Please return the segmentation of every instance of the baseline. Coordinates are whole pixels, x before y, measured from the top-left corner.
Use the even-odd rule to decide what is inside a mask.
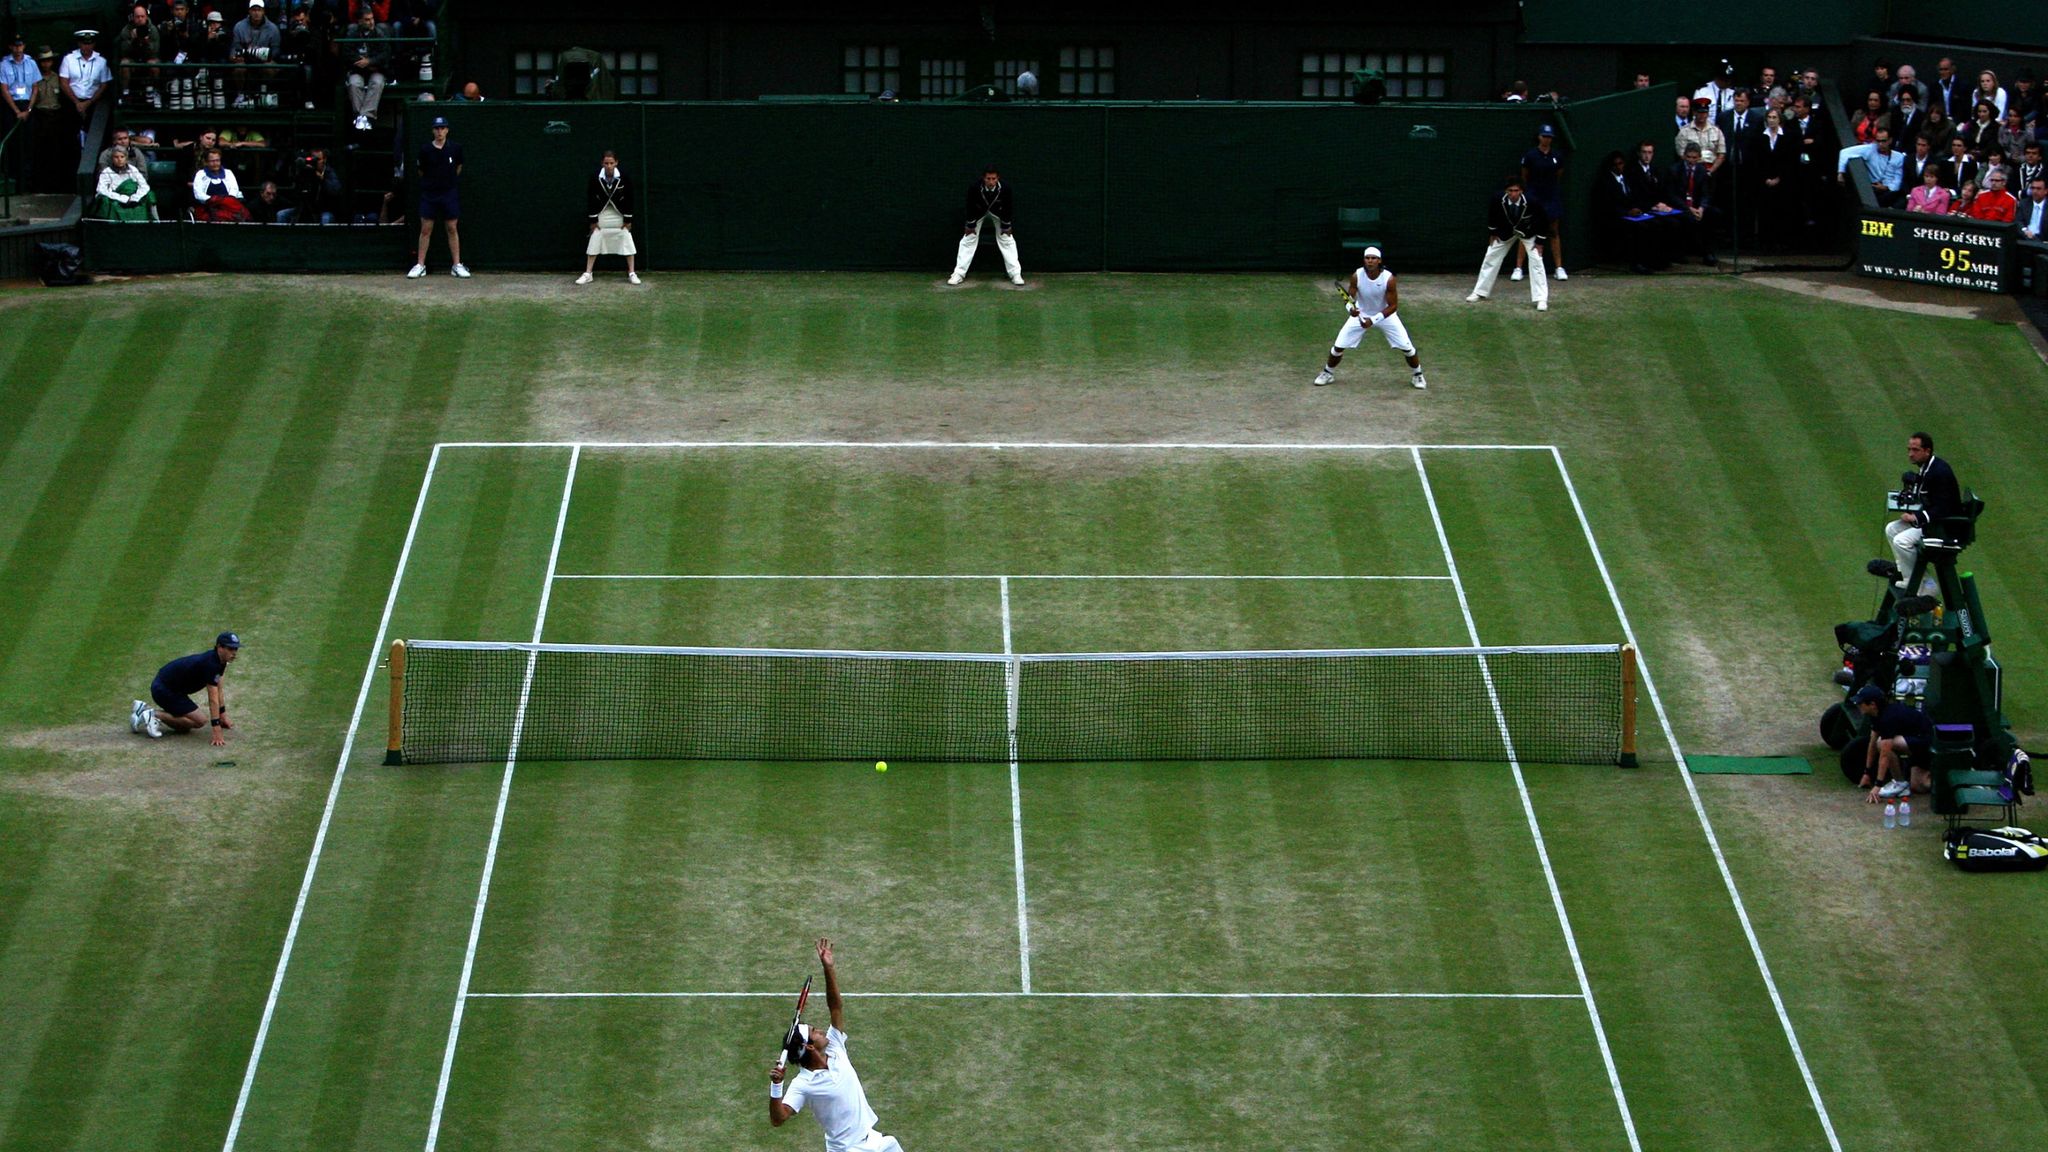
[[[1058,581],[1242,581],[1250,582],[1450,581],[1445,575],[1330,575],[1294,574],[1234,575],[1212,574],[799,574],[675,574],[653,573],[583,573],[555,575],[553,580],[614,581]]]
[[[222,1151],[233,1152],[266,1044],[267,1038],[330,827],[372,683],[384,654],[388,629],[440,456],[438,444],[430,455],[382,612],[368,661],[295,902],[280,955],[264,1005],[249,1060],[240,1085]]]
[[[775,448],[914,449],[1047,450],[1156,450],[1306,451],[1409,451],[1417,448],[1434,451],[1556,451],[1552,444],[1463,444],[1177,441],[1127,442],[1030,441],[836,440],[671,440],[667,441],[458,441],[438,443],[437,448],[723,449]]]
[[[1486,1000],[1583,1001],[1581,993],[1447,992],[1416,991],[1406,992],[1271,992],[1253,991],[1225,992],[1127,991],[971,991],[937,992],[843,992],[842,998],[893,999],[1164,999],[1187,1000]],[[719,991],[533,991],[525,992],[468,992],[468,999],[534,999],[551,1000],[624,999],[787,999],[787,992]]]
[[[1630,1148],[1635,1152],[1641,1152],[1641,1146],[1612,1052],[1532,801],[1514,747],[1512,737],[1485,658],[1478,657],[1483,680],[1504,745],[1509,766],[1564,938]],[[1420,450],[1416,449],[1411,454],[1471,643],[1479,648],[1480,639]]]
[[[1831,1152],[1842,1152],[1842,1147],[1742,897],[1684,757],[1671,722],[1652,677],[1578,493],[1561,453],[1552,447],[1551,453],[1625,638],[1636,649],[1638,673],[1659,722],[1675,764],[1727,892],[1815,1111]]]

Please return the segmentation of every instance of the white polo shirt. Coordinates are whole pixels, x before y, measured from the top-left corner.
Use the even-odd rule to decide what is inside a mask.
[[[802,1069],[784,1090],[782,1102],[793,1111],[801,1111],[808,1105],[824,1130],[826,1152],[854,1152],[862,1148],[877,1121],[876,1113],[869,1107],[859,1076],[846,1052],[846,1035],[837,1028],[827,1027],[825,1050],[827,1069]]]
[[[91,100],[102,86],[112,81],[111,71],[104,56],[97,52],[88,60],[79,50],[73,50],[62,59],[59,70],[60,77],[66,82],[77,99],[81,101]]]

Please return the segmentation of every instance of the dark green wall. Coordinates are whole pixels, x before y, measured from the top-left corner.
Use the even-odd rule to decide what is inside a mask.
[[[963,195],[985,163],[996,162],[1016,194],[1019,244],[1030,271],[1325,268],[1346,257],[1337,245],[1336,210],[1344,206],[1380,206],[1390,263],[1419,268],[1470,264],[1485,205],[1553,109],[1495,105],[1376,107],[1291,104],[933,105],[722,103],[624,105],[495,103],[443,107],[465,147],[462,224],[466,257],[485,268],[577,267],[586,231],[584,189],[603,149],[612,147],[640,187],[639,233],[647,262],[656,267],[945,270],[952,262]],[[1659,94],[1626,93],[1622,112],[1597,101],[1578,149],[1622,147],[1655,119]]]
[[[1523,9],[1524,41],[1530,43],[1629,44],[1694,44],[1706,49],[1733,45],[1842,44],[1885,27],[1888,0],[1813,0],[1789,6],[1776,0],[1714,0],[1710,3],[1680,4],[1606,0],[1526,0]],[[1944,20],[1958,5],[1935,5]],[[1990,0],[2017,5],[2039,0]]]

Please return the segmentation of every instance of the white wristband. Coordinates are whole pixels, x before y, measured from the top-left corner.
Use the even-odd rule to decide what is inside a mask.
[[[778,1100],[782,1098],[784,1085],[778,1082],[771,1082],[769,1089],[769,1096],[771,1100]]]

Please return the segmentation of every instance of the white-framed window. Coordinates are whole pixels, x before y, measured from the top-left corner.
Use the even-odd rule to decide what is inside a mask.
[[[539,49],[520,49],[513,52],[513,95],[518,96],[538,97],[543,94],[546,86],[556,75],[556,55],[553,50]]]
[[[901,92],[899,48],[895,45],[846,45],[843,51],[842,93],[878,95],[885,90]]]
[[[617,94],[622,98],[658,98],[662,93],[658,52],[643,50],[601,51],[601,56],[606,66],[613,73]]]
[[[923,97],[940,97],[961,95],[966,89],[967,63],[965,59],[919,59],[918,64],[918,96]]]
[[[1116,94],[1115,70],[1116,48],[1106,45],[1063,45],[1059,50],[1057,89],[1058,95],[1082,97],[1110,97]]]
[[[1039,61],[1035,59],[1012,58],[993,61],[994,84],[998,91],[1007,96],[1018,97],[1017,80],[1021,74],[1029,70],[1034,76],[1039,76]]]

